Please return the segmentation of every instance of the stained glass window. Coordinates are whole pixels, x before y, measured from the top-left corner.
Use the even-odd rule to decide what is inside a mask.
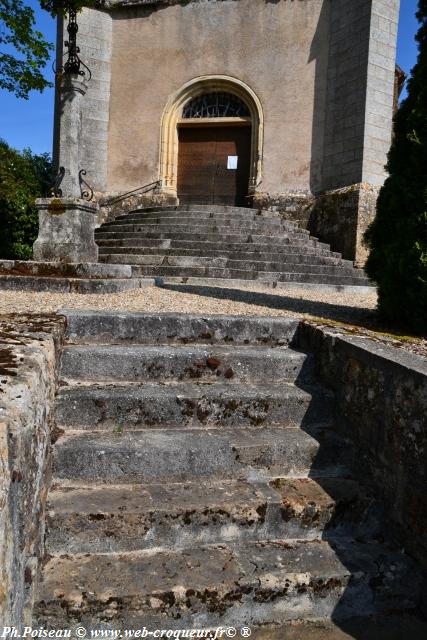
[[[234,95],[223,92],[211,92],[213,93],[204,94],[189,101],[184,107],[182,115],[183,118],[211,118],[234,117],[247,117],[251,115],[247,106],[241,99]]]

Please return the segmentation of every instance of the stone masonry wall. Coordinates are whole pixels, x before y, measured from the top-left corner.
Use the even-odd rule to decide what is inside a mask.
[[[362,182],[378,186],[383,184],[385,177],[385,166],[391,142],[394,105],[396,58],[396,47],[400,0],[372,0],[372,10],[370,30],[370,45],[367,84],[364,149]]]
[[[375,216],[378,193],[378,189],[368,184],[358,184],[343,188],[325,192],[317,197],[314,205],[311,209],[307,227],[313,235],[330,244],[333,251],[341,252],[345,259],[353,260],[357,265],[362,267],[366,261],[368,253],[363,243],[364,233]]]
[[[62,323],[59,317],[0,317],[0,620],[3,625],[20,627],[31,622],[32,602],[37,582],[38,565],[43,553],[44,527],[44,512],[49,476],[48,454],[50,441],[51,413],[56,383],[56,363]]]
[[[384,167],[391,140],[397,32],[400,0],[339,0],[332,3],[330,49],[327,73],[328,79],[327,99],[325,106],[326,116],[322,184],[322,190],[329,190],[364,182],[380,186],[386,177]]]
[[[108,185],[111,192],[125,192],[159,178],[160,138],[162,116],[170,98],[188,82],[200,76],[223,75],[235,78],[249,86],[261,101],[264,118],[264,146],[261,150],[263,166],[262,183],[258,187],[262,192],[279,193],[283,190],[310,190],[312,145],[312,129],[315,95],[326,91],[326,76],[320,71],[327,62],[329,29],[328,2],[321,0],[288,1],[244,0],[211,0],[204,2],[182,0],[178,2],[115,2],[111,12],[113,19],[113,48],[109,139],[109,164]]]
[[[427,529],[427,467],[425,462],[427,449],[427,363],[424,359],[368,339],[348,335],[324,327],[301,323],[299,334],[299,347],[316,353],[318,373],[325,384],[336,393],[337,413],[345,437],[354,442],[358,453],[358,469],[361,481],[374,490],[377,499],[384,502],[390,520],[395,526],[397,539],[403,544],[405,551],[415,558],[427,576],[427,539],[425,533]],[[427,604],[427,582],[424,597]]]

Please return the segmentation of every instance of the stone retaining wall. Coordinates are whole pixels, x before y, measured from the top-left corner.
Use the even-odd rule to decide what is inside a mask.
[[[405,549],[427,573],[427,468],[426,463],[427,441],[427,362],[422,358],[369,339],[348,335],[324,328],[301,323],[298,342],[303,349],[312,350],[316,353],[318,374],[325,384],[336,393],[337,411],[345,437],[353,441],[359,453],[359,467],[360,479],[374,491],[378,500],[383,501],[391,521],[395,526],[397,539],[402,543]]]
[[[44,524],[44,511],[49,479],[49,448],[52,404],[56,385],[56,367],[62,324],[60,317],[38,316],[20,316],[19,320],[12,317],[0,317],[0,621],[7,626],[19,626],[30,622],[32,605],[37,577],[39,560],[43,554]]]

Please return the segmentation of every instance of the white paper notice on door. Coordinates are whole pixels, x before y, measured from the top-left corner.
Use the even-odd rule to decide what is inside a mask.
[[[238,167],[238,156],[228,156],[227,169],[232,170],[236,170]]]

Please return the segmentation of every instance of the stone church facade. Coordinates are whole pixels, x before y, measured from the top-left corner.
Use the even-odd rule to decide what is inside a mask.
[[[328,242],[346,257],[363,264],[362,234],[374,214],[376,195],[385,178],[384,166],[391,139],[395,78],[395,61],[399,0],[110,0],[100,9],[85,9],[79,17],[78,42],[82,57],[92,74],[81,112],[79,162],[99,197],[125,193],[149,183],[159,181],[156,197],[165,202],[196,202],[274,208]],[[61,107],[57,98],[54,155],[59,166],[66,137],[61,128]],[[60,67],[65,28],[58,24],[58,62]]]

